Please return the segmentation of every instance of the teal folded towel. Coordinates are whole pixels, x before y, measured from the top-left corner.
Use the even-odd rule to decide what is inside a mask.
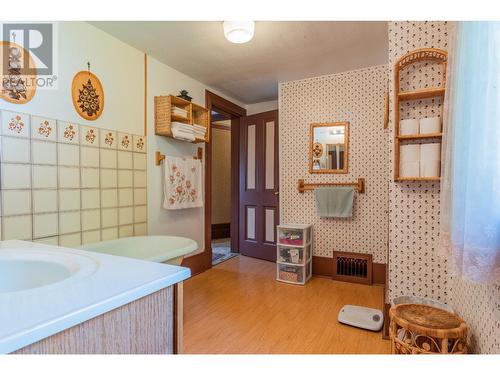
[[[354,188],[350,187],[319,187],[315,189],[316,207],[318,216],[323,217],[340,217],[338,218],[352,217],[352,213],[354,192]]]

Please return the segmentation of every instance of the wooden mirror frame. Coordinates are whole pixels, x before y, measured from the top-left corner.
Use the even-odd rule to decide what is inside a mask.
[[[349,144],[349,122],[345,121],[343,122],[315,123],[310,123],[310,131],[309,154],[309,173],[314,174],[348,174]],[[345,147],[344,158],[344,169],[325,169],[313,170],[313,155],[314,133],[314,128],[323,127],[329,127],[331,126],[345,126],[344,138],[345,136],[344,143]]]

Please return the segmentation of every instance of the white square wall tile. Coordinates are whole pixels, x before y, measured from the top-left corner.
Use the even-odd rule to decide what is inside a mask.
[[[128,151],[132,151],[132,141],[133,143],[132,135],[127,133],[118,133],[118,149],[121,150]]]
[[[101,238],[101,231],[99,230],[94,230],[92,231],[82,232],[81,236],[82,238],[82,244],[88,244],[93,243],[100,242]]]
[[[137,152],[141,152],[145,153],[146,151],[146,137],[142,136],[134,135],[133,138],[133,151]]]
[[[147,189],[143,188],[137,188],[135,189],[134,190],[134,204],[137,205],[147,205]]]
[[[79,125],[67,122],[57,121],[58,138],[58,142],[65,143],[75,144],[79,144]]]
[[[80,156],[81,154],[80,162],[81,166],[86,167],[99,167],[99,149],[95,148],[82,146],[80,149]]]
[[[128,152],[124,151],[118,151],[118,168],[121,169],[132,169],[133,167],[133,153]]]
[[[80,210],[80,200],[81,194],[79,189],[72,190],[59,190],[59,211],[67,211]]]
[[[62,234],[80,232],[81,228],[81,219],[79,211],[73,211],[71,212],[67,212],[59,213],[59,233]]]
[[[73,166],[78,167],[80,164],[79,146],[72,144],[68,144],[58,143],[58,164],[62,166]]]
[[[2,163],[2,179],[1,181],[2,189],[25,189],[31,187],[31,165],[12,164],[8,164]]]
[[[116,169],[117,167],[117,152],[116,150],[104,149],[100,149],[100,167],[103,168],[111,168]]]
[[[146,222],[147,220],[147,206],[135,206],[134,211],[134,222],[137,223]]]
[[[144,171],[134,171],[134,187],[138,188],[139,187],[145,188],[147,185],[147,173]]]
[[[57,165],[57,147],[56,143],[51,142],[34,140],[32,143],[32,158],[33,164],[38,164]]]
[[[135,224],[134,227],[134,235],[137,236],[144,236],[148,234],[147,228],[147,224],[145,223],[141,223],[139,224]]]
[[[33,212],[38,213],[57,212],[58,210],[57,190],[33,190]]]
[[[31,163],[30,152],[30,143],[29,139],[18,138],[8,137],[2,137],[2,145],[1,149],[2,155],[2,162],[27,163]]]
[[[17,239],[26,240],[32,240],[32,215],[25,215],[25,216],[21,216],[3,217],[2,219],[3,229],[2,227],[3,240]]]
[[[128,170],[118,170],[118,187],[122,188],[129,187],[133,187],[133,172]]]
[[[32,185],[34,189],[40,189],[57,188],[58,183],[57,170],[57,166],[47,166],[33,165],[33,176]]]
[[[116,188],[117,186],[117,170],[115,169],[101,169],[101,188]]]
[[[31,214],[31,191],[27,190],[3,190],[2,193],[2,200],[3,216],[28,214]]]
[[[59,187],[61,189],[65,189],[80,188],[80,169],[73,167],[58,167]]]
[[[118,227],[113,227],[111,228],[102,229],[101,231],[101,235],[102,241],[104,241],[113,240],[118,238]]]
[[[57,246],[59,245],[59,237],[57,236],[52,236],[54,237],[49,237],[37,239],[33,240],[33,242],[46,245]]]
[[[99,169],[89,168],[81,168],[81,187],[84,188],[98,188],[99,186]]]
[[[125,207],[123,208],[119,208],[119,223],[120,225],[131,224],[133,223],[133,218],[134,212],[133,207]]]
[[[85,190],[81,190],[81,196],[82,208],[83,210],[90,209],[96,209],[100,207],[100,194],[98,189],[83,189]]]
[[[82,211],[81,217],[81,221],[82,231],[85,231],[99,229],[101,225],[100,214],[100,210],[98,209],[96,210],[86,210]]]
[[[61,235],[59,238],[59,246],[68,247],[72,248],[75,247],[79,246],[82,244],[81,237],[81,233],[75,233],[71,234]]]
[[[26,114],[19,113],[6,111],[2,111],[1,114],[2,125],[1,128],[2,135],[21,137],[30,138],[30,116]]]
[[[53,236],[58,234],[58,213],[53,213],[51,214],[37,214],[33,215],[33,238],[37,238]]]
[[[101,129],[100,132],[100,147],[103,148],[112,149],[116,149],[118,141],[117,137],[117,133],[118,132],[109,130]]]
[[[133,193],[133,189],[131,188],[121,188],[118,193],[119,197],[119,205],[120,207],[127,206],[131,206],[134,204],[133,199],[134,201]]]
[[[119,237],[121,238],[126,237],[130,237],[134,235],[134,230],[133,225],[124,225],[119,227]]]
[[[116,189],[105,189],[101,190],[101,206],[104,208],[117,207],[118,205],[118,190]]]
[[[96,128],[91,127],[87,126],[80,126],[80,144],[83,146],[99,147],[99,130]]]
[[[146,170],[147,168],[147,160],[146,156],[148,156],[144,153],[133,153],[133,168],[136,170]]]
[[[32,139],[38,139],[55,142],[57,138],[57,131],[56,120],[36,116],[32,116],[31,121],[31,135]]]
[[[105,208],[101,210],[102,218],[102,225],[100,225],[104,228],[116,226],[118,225],[118,209],[116,208]]]

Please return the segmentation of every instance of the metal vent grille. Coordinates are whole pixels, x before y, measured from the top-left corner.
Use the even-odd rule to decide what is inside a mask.
[[[370,254],[339,252],[334,251],[333,256],[333,279],[337,280],[367,284],[372,284],[372,255]]]

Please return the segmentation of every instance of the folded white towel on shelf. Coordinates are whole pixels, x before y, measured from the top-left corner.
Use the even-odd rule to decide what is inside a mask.
[[[190,142],[195,140],[195,137],[193,133],[189,133],[178,129],[172,128],[172,134],[175,139],[190,141]]]
[[[174,114],[186,117],[188,116],[188,111],[184,109],[177,107],[172,107],[172,113],[174,113]]]
[[[202,131],[206,132],[204,131],[206,131],[206,127],[201,125],[195,124],[191,125],[196,129]]]

